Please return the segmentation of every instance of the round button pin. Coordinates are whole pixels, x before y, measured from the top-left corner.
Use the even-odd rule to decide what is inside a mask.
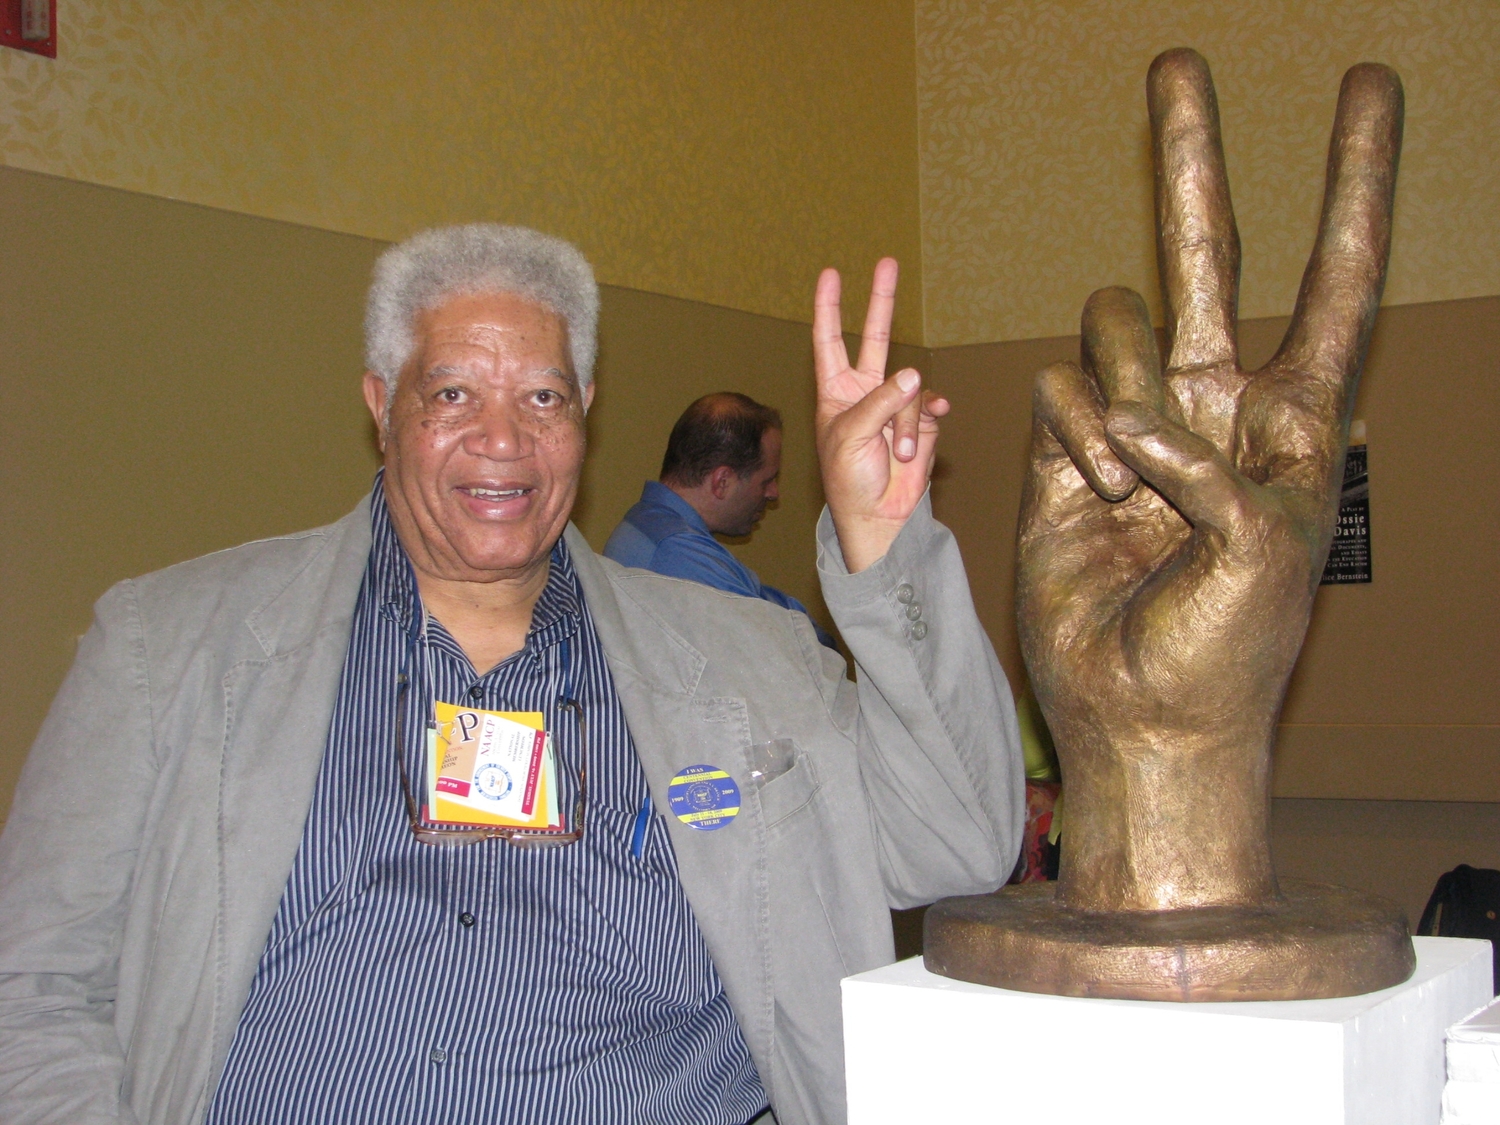
[[[513,783],[509,772],[497,764],[488,764],[481,767],[475,774],[475,784],[479,794],[490,800],[498,801],[502,799],[510,792]]]
[[[740,791],[734,779],[725,771],[709,764],[687,767],[676,774],[669,783],[669,800],[672,812],[681,823],[698,830],[710,831],[723,827],[737,816],[740,806]]]

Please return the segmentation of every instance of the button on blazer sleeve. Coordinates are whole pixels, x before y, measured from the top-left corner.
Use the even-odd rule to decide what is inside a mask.
[[[1024,819],[1024,776],[1014,705],[1008,682],[976,614],[958,546],[950,531],[932,517],[929,496],[924,498],[884,558],[856,575],[847,571],[827,509],[818,526],[818,565],[824,598],[858,666],[854,685],[844,680],[839,692],[858,696],[838,709],[855,728],[862,781],[875,830],[880,868],[892,908],[923,905],[946,895],[984,893],[1003,884],[1015,863]]]

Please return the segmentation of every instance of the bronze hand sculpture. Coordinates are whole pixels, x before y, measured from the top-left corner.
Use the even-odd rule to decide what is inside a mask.
[[[1288,333],[1275,357],[1256,373],[1240,369],[1236,339],[1239,252],[1208,66],[1196,52],[1174,49],[1155,59],[1148,78],[1160,261],[1171,345],[1164,371],[1144,302],[1128,289],[1096,291],[1082,313],[1082,365],[1054,364],[1037,378],[1030,469],[1021,509],[1018,545],[1018,622],[1027,667],[1058,748],[1068,798],[1060,881],[939,904],[928,913],[928,967],[954,976],[1033,991],[1175,999],[1286,998],[1351,994],[1399,983],[1415,964],[1401,911],[1374,898],[1312,884],[1277,885],[1269,845],[1270,767],[1276,720],[1307,626],[1335,518],[1352,403],[1385,276],[1402,120],[1402,89],[1396,73],[1378,64],[1357,65],[1344,77],[1332,136],[1322,220]]]

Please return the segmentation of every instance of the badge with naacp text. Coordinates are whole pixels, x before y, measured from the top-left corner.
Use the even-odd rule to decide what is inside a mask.
[[[740,811],[740,791],[735,781],[724,771],[711,765],[696,765],[685,768],[674,776],[669,784],[669,800],[672,812],[680,822],[698,830],[714,830],[729,824]]]

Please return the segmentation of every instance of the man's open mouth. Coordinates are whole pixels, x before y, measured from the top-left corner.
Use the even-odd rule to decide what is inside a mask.
[[[518,488],[501,490],[470,487],[461,489],[465,493],[477,499],[490,502],[501,502],[507,500],[520,498],[532,490],[525,488]]]

